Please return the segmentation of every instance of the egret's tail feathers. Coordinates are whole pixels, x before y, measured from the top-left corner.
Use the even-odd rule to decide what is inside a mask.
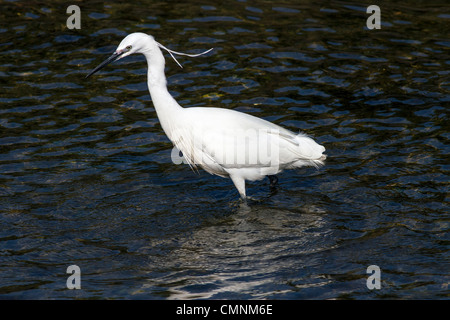
[[[319,158],[321,159],[311,160],[298,160],[286,167],[289,169],[300,168],[306,166],[314,167],[317,169],[318,169],[323,166],[324,166],[323,158]]]
[[[315,168],[320,168],[320,167],[325,165],[324,160],[325,162],[326,156],[327,155],[322,155],[319,159],[315,160],[309,160],[312,162],[312,166],[317,167]]]
[[[292,162],[292,167],[297,167],[297,168],[305,166],[312,166],[316,168],[321,168],[319,167],[324,166],[324,162],[327,156],[323,154],[325,151],[325,147],[317,143],[309,137],[305,135],[297,135],[295,138],[296,144],[297,144],[295,148],[291,148],[292,152],[297,155],[298,159],[293,164]]]

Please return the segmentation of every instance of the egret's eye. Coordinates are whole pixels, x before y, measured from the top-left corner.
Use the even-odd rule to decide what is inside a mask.
[[[127,50],[131,50],[132,46],[130,45],[129,44],[126,48]]]

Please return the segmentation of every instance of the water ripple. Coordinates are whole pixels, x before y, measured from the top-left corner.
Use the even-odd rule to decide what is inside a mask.
[[[235,2],[231,5],[205,5],[199,2],[179,3],[126,4],[91,2],[82,6],[82,30],[66,30],[58,4],[35,8],[13,1],[2,4],[0,83],[4,84],[0,97],[0,297],[51,299],[71,298],[231,299],[448,298],[448,177],[449,133],[447,104],[450,99],[447,16],[442,10],[445,2],[425,5],[414,3],[382,5],[382,30],[366,30],[366,7],[349,3],[307,4],[257,2]],[[256,115],[293,130],[310,134],[327,148],[327,165],[320,170],[310,169],[282,173],[278,190],[270,194],[267,181],[250,184],[248,192],[256,199],[245,205],[239,202],[231,182],[171,162],[172,145],[162,131],[147,90],[145,59],[134,55],[107,67],[86,81],[85,74],[112,53],[124,35],[137,31],[151,33],[163,44],[177,51],[198,52],[214,47],[213,53],[198,58],[180,57],[181,69],[166,55],[166,69],[170,92],[183,106],[224,107]],[[83,290],[65,290],[66,268],[73,263],[82,267]],[[371,291],[366,288],[367,266],[377,263],[382,271],[382,290]]]

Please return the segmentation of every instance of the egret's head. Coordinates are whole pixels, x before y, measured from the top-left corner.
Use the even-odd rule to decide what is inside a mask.
[[[138,32],[130,34],[123,39],[113,54],[94,69],[85,77],[87,78],[98,71],[103,68],[107,65],[111,63],[134,53],[142,53],[146,54],[150,53],[155,50],[158,50],[159,53],[161,48],[162,49],[166,50],[177,63],[181,68],[181,64],[174,58],[173,54],[183,55],[187,56],[194,57],[205,54],[213,49],[210,49],[204,52],[197,54],[188,54],[174,51],[169,49],[165,47],[159,43],[150,35],[143,33]]]
[[[133,33],[126,36],[121,42],[114,53],[118,55],[118,57],[115,61],[134,53],[142,53],[146,50],[159,47],[153,36],[138,32],[137,33]]]
[[[107,65],[111,63],[134,53],[143,52],[144,46],[148,46],[154,43],[155,47],[157,45],[156,42],[152,36],[142,33],[132,33],[125,37],[121,42],[113,54],[94,69],[85,77],[87,78],[98,71],[103,68]]]

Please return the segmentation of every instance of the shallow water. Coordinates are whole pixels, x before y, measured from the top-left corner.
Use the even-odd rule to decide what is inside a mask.
[[[36,2],[9,1],[0,3],[1,36],[0,91],[0,298],[60,299],[65,298],[140,299],[212,298],[217,299],[354,299],[393,298],[440,299],[449,297],[449,209],[449,122],[450,8],[446,1],[404,1],[400,4],[381,4],[381,30],[366,29],[366,7],[372,3],[340,1],[329,3],[286,1],[229,1],[224,4],[195,1],[183,4],[144,1],[121,3],[91,2],[81,5],[81,30],[69,30],[66,26],[68,2],[54,1],[52,6]],[[214,46],[214,52],[198,58],[180,57],[181,69],[166,55],[166,72],[171,93],[182,106],[220,106],[256,115],[295,131],[307,132],[327,148],[328,161],[322,169],[307,168],[280,174],[277,192],[270,192],[268,180],[248,184],[247,193],[256,199],[245,205],[238,200],[238,194],[230,180],[191,171],[188,165],[174,165],[170,158],[172,146],[162,131],[146,88],[146,63],[142,56],[132,56],[113,64],[86,81],[83,77],[111,53],[126,34],[138,31],[147,32],[170,49],[187,52],[200,52]],[[74,264],[81,268],[81,290],[66,289],[67,267]],[[378,265],[381,271],[381,289],[370,290],[366,284],[369,265]]]

